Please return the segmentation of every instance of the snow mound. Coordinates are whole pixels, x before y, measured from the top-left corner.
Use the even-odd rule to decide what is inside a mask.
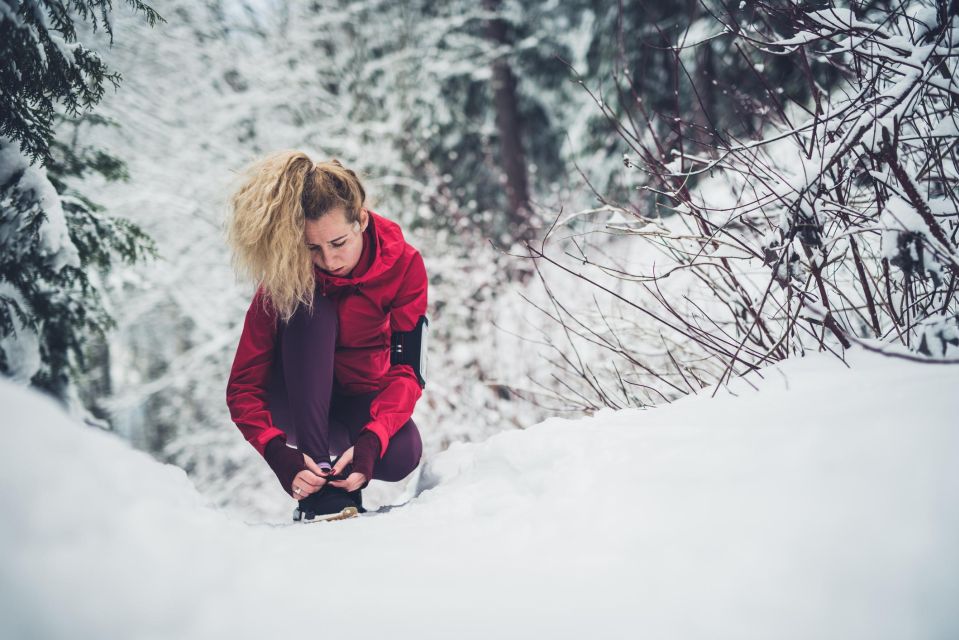
[[[959,635],[955,605],[959,598],[959,367],[922,365],[856,352],[849,367],[822,355],[787,362],[727,392],[707,393],[651,411],[607,411],[583,420],[552,419],[522,431],[505,432],[478,444],[457,444],[424,465],[418,495],[405,504],[342,523],[294,526],[239,522],[208,506],[181,471],[130,449],[113,436],[71,423],[51,401],[0,380],[8,439],[0,465],[0,555],[0,637],[140,638],[287,637],[311,628],[362,637],[521,637],[806,638],[945,638]]]

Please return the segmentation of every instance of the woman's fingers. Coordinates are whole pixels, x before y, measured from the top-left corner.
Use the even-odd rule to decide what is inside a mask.
[[[319,466],[311,457],[306,454],[303,454],[305,463],[307,465],[307,469],[316,475],[323,477],[323,476],[327,475],[328,471]]]
[[[350,447],[338,459],[332,470],[332,475],[339,475],[352,460],[353,458],[354,447]]]
[[[320,486],[325,482],[325,478],[307,469],[299,472],[296,477],[311,485]]]
[[[307,468],[299,472],[295,477],[292,486],[295,496],[301,499],[318,491],[327,481],[328,475],[340,475],[348,464],[352,462],[354,450],[351,446],[339,458],[331,471],[327,473],[325,469],[319,467],[309,455],[303,454]],[[351,492],[361,487],[368,480],[364,474],[357,472],[353,472],[346,479],[330,481],[330,485],[342,488]]]
[[[331,486],[334,486],[345,489],[347,491],[351,492],[361,487],[366,480],[366,476],[364,474],[357,472],[352,472],[346,479],[340,480],[335,480],[330,482]]]
[[[296,475],[292,483],[292,487],[295,495],[302,497],[312,494],[319,490],[326,482],[325,478],[316,474],[309,470],[303,470]]]

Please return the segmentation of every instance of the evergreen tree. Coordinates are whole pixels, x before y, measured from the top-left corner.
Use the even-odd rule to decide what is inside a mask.
[[[0,371],[24,383],[30,383],[66,401],[75,410],[80,408],[73,383],[85,363],[86,338],[103,335],[112,323],[100,290],[100,278],[113,267],[117,259],[133,262],[155,252],[152,242],[132,223],[110,216],[70,184],[96,174],[109,181],[126,178],[123,163],[104,151],[62,143],[55,136],[58,123],[106,125],[89,112],[102,97],[107,83],[117,86],[121,77],[109,70],[96,53],[77,41],[75,18],[112,35],[109,0],[70,1],[44,0],[13,2],[0,2]],[[151,25],[162,19],[151,8],[136,0],[126,2],[144,15]]]
[[[112,3],[108,0],[5,0],[0,6],[0,52],[2,56],[0,67],[0,135],[20,143],[21,148],[32,160],[49,159],[49,150],[53,140],[53,122],[56,105],[62,105],[69,115],[77,116],[93,107],[102,98],[107,82],[118,87],[120,75],[109,71],[98,55],[78,42],[73,13],[95,29],[102,28],[112,36],[112,27],[109,15]],[[142,11],[151,25],[162,19],[153,9],[138,0],[125,0],[135,11]]]

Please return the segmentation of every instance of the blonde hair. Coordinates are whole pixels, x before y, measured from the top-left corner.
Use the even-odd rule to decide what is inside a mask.
[[[344,207],[348,223],[359,222],[366,196],[365,191],[355,172],[346,168],[335,159],[315,164],[305,153],[297,151],[281,151],[269,155],[248,166],[242,174],[242,182],[230,199],[231,213],[227,225],[227,239],[233,253],[233,265],[237,273],[258,283],[265,293],[266,300],[284,321],[288,321],[300,303],[312,310],[315,284],[312,260],[305,241],[305,219],[319,219],[337,207]]]

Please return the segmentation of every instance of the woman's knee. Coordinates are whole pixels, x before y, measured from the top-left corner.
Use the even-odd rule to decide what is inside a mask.
[[[374,469],[374,479],[391,482],[397,482],[408,476],[419,465],[422,454],[422,441],[421,436],[414,422],[410,419],[390,440],[386,453],[377,463]]]

